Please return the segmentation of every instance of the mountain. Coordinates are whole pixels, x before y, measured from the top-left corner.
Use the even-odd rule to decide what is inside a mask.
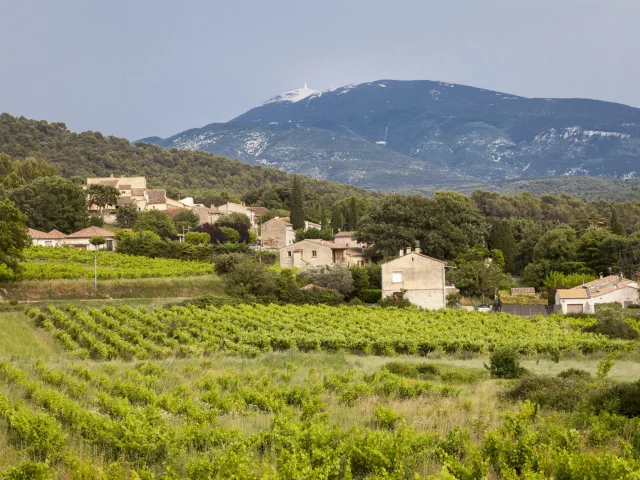
[[[568,176],[588,176],[624,179],[640,176],[640,109],[609,102],[584,99],[548,99],[528,98],[445,82],[380,80],[373,82],[316,91],[307,88],[290,91],[272,98],[227,123],[216,123],[183,132],[166,139],[154,137],[141,140],[170,148],[210,151],[249,163],[266,165],[315,177],[381,190],[405,190],[533,178]]]

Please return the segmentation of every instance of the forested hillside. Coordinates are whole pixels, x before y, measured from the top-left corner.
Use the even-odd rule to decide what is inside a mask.
[[[249,165],[217,155],[200,151],[168,150],[148,143],[131,144],[127,139],[103,135],[98,132],[87,131],[79,134],[68,130],[65,124],[19,118],[3,113],[0,117],[0,153],[5,153],[15,158],[33,157],[53,163],[65,177],[73,177],[142,175],[146,176],[151,187],[165,188],[170,196],[193,196],[207,203],[234,200],[239,201],[246,192],[271,186],[276,187],[289,184],[291,175],[276,169]],[[304,178],[305,188],[310,199],[329,205],[350,195],[367,196],[372,194],[356,187]]]

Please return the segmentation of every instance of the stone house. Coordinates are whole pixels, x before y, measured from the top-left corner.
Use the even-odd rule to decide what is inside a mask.
[[[331,265],[335,264],[354,265],[367,261],[364,253],[355,251],[347,252],[348,248],[334,243],[334,242],[316,239],[306,239],[280,249],[280,266],[290,268],[304,268],[310,266]]]
[[[601,303],[619,302],[625,308],[631,305],[640,303],[638,283],[618,275],[611,275],[606,277],[602,277],[593,281],[580,286],[569,289],[558,289],[556,292],[555,304],[561,306],[563,313],[595,313],[595,305]]]
[[[74,248],[78,248],[88,250],[97,250],[97,249],[109,251],[114,250],[116,242],[115,239],[115,233],[108,230],[93,226],[65,236],[64,245]],[[90,239],[95,236],[101,236],[106,239],[106,243],[98,248],[89,243]]]
[[[348,247],[365,248],[365,246],[362,242],[358,242],[353,238],[354,232],[349,232],[346,231],[337,233],[334,238],[334,243]]]
[[[263,248],[281,248],[289,246],[295,243],[295,232],[291,223],[289,217],[275,217],[261,224],[261,235]]]
[[[382,264],[382,297],[385,298],[403,293],[405,298],[415,305],[427,309],[441,309],[446,307],[446,297],[448,293],[456,291],[455,287],[447,285],[445,276],[447,262],[422,254],[417,247],[413,252],[409,249],[402,251],[399,257]]]
[[[233,213],[240,213],[246,215],[249,219],[252,231],[257,234],[259,229],[260,217],[269,211],[269,209],[262,207],[249,207],[242,203],[226,202],[228,203],[216,207],[220,215],[227,215]]]

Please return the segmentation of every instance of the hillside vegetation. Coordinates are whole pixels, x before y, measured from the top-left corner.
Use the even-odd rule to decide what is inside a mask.
[[[280,170],[249,165],[220,156],[201,151],[169,150],[147,143],[132,144],[126,139],[90,131],[79,133],[69,131],[64,123],[32,120],[3,113],[0,117],[0,153],[5,153],[15,158],[33,157],[50,162],[66,177],[116,176],[135,175],[146,176],[150,187],[167,189],[169,196],[196,196],[203,200],[208,199],[207,205],[214,200],[219,204],[229,199],[239,201],[243,195],[251,190],[290,183],[290,175]],[[350,186],[304,178],[305,186],[311,196],[330,204],[350,195],[368,196],[369,192]]]

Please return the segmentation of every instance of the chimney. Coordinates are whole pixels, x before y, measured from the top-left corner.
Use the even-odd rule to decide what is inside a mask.
[[[409,255],[411,252],[411,247],[407,247],[406,250],[406,255]]]
[[[399,257],[405,256],[404,255],[404,250],[402,249],[400,249],[399,253]]]
[[[415,253],[421,253],[420,242],[421,241],[416,241],[415,243],[415,247],[414,249]]]

